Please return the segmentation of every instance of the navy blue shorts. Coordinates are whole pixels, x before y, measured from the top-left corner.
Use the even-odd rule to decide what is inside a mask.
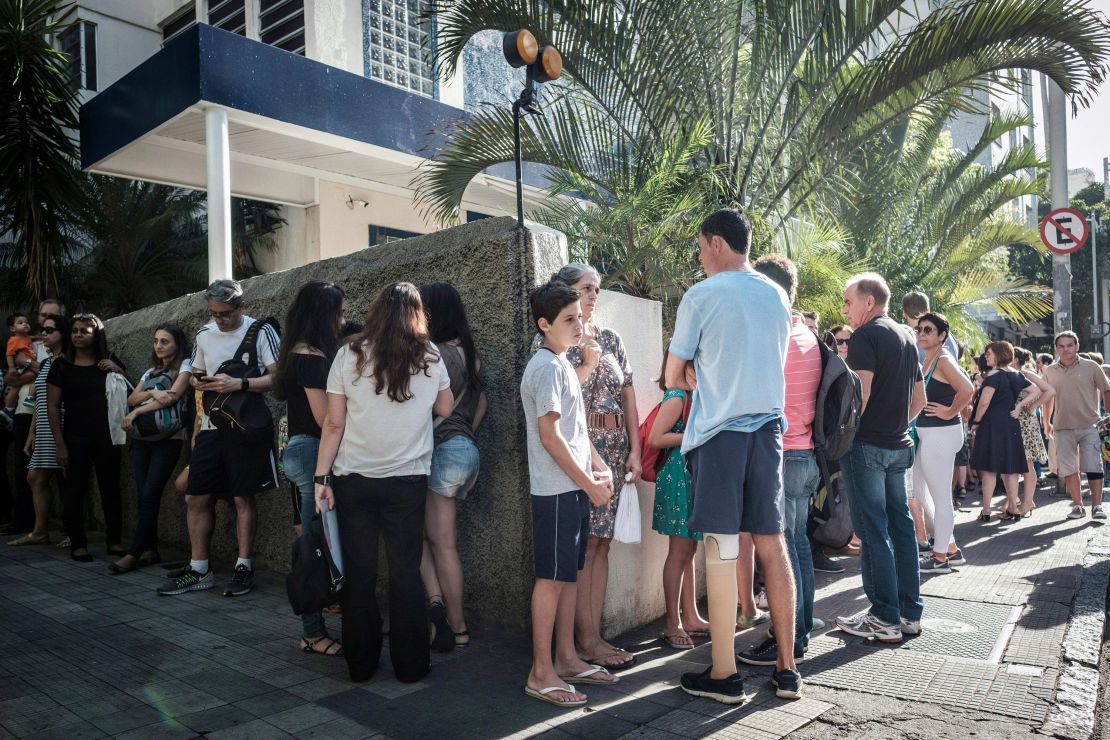
[[[726,534],[741,532],[756,534],[776,534],[784,531],[785,514],[784,509],[782,424],[775,419],[754,432],[721,431],[687,455],[690,474],[692,506],[688,526],[691,531]]]
[[[535,578],[575,583],[577,579],[577,572],[584,567],[590,526],[590,504],[587,496],[581,489],[552,496],[531,496],[532,509],[534,562]]]

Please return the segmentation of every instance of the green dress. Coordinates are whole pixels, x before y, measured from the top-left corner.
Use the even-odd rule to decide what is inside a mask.
[[[689,511],[689,479],[686,468],[686,460],[678,448],[673,448],[664,452],[668,457],[657,475],[652,528],[658,533],[668,536],[680,536],[688,539],[701,540],[702,534],[688,531],[687,522]],[[680,389],[670,389],[665,394],[661,402],[665,402],[672,398],[680,398],[685,405],[686,392]],[[675,434],[684,431],[685,423],[681,416],[670,431]]]

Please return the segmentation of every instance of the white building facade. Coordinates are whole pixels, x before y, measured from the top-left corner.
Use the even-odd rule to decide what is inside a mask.
[[[441,228],[415,200],[414,177],[442,143],[445,132],[472,107],[489,101],[509,106],[523,81],[502,59],[499,34],[488,32],[471,41],[457,75],[438,80],[430,65],[428,50],[435,41],[435,22],[424,0],[80,0],[64,9],[62,20],[73,23],[55,42],[70,54],[72,84],[80,90],[82,166],[89,171],[205,190],[218,222],[221,199],[231,195],[282,204],[286,225],[278,231],[279,250],[266,257],[265,270],[284,269]],[[515,214],[515,189],[511,165],[493,168],[473,181],[466,192],[460,220]],[[525,174],[526,207],[540,200],[542,180]],[[222,237],[210,214],[210,244]]]

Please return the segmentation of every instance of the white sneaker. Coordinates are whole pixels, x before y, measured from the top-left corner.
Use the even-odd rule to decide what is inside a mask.
[[[891,644],[896,644],[902,641],[901,624],[892,624],[884,622],[866,610],[849,617],[837,617],[836,624],[839,629],[853,635],[867,638],[874,637],[880,642]]]
[[[903,634],[914,635],[918,635],[922,633],[922,628],[920,620],[909,620],[905,618],[901,618],[900,623],[900,629]]]
[[[1102,505],[1096,505],[1092,507],[1091,515],[1092,519],[1105,520],[1107,519],[1107,515],[1104,511]]]
[[[1073,505],[1073,506],[1070,512],[1067,516],[1067,519],[1083,519],[1086,515],[1085,511],[1083,507],[1078,505]]]
[[[766,610],[769,609],[769,606],[765,589],[761,589],[756,599],[756,606],[760,609]]]

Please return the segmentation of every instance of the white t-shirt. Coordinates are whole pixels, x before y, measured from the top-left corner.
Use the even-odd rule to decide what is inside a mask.
[[[538,420],[552,412],[559,413],[558,426],[578,466],[585,471],[590,471],[592,455],[580,382],[565,355],[558,355],[543,346],[532,356],[522,376],[520,391],[526,424],[526,433],[531,496],[549,496],[579,490],[579,486],[568,476],[543,446],[539,433]]]
[[[228,332],[220,331],[215,322],[210,322],[199,329],[195,337],[193,353],[190,364],[194,374],[204,373],[214,376],[221,364],[231,359],[241,343],[249,328],[257,320],[245,315],[238,329]],[[265,372],[267,366],[277,364],[280,350],[280,339],[271,325],[267,325],[262,328],[257,340],[256,354],[260,371]],[[201,412],[200,430],[205,431],[215,429]]]
[[[450,380],[445,363],[437,359],[430,363],[426,372],[417,372],[411,378],[409,387],[410,399],[400,403],[392,401],[384,388],[380,394],[376,392],[370,362],[360,378],[356,374],[357,355],[345,344],[337,353],[328,377],[326,393],[345,396],[347,415],[344,434],[333,465],[335,475],[356,474],[372,478],[429,474],[433,445],[433,406],[439,391],[450,388]]]

